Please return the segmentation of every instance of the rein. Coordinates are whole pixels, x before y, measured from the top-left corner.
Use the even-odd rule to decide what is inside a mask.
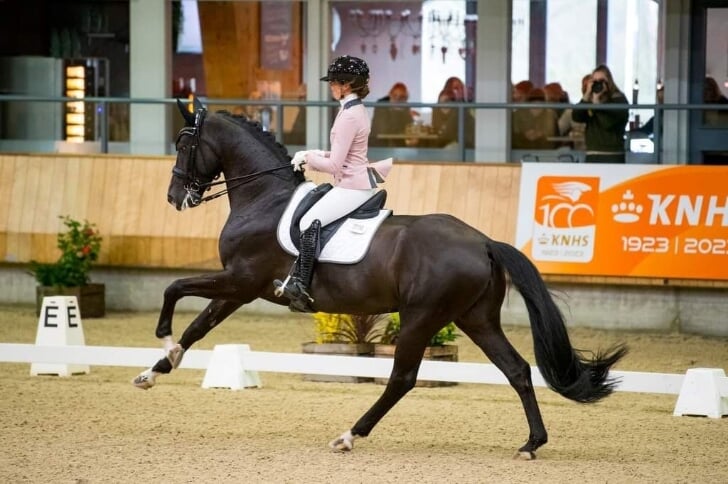
[[[207,189],[221,184],[236,181],[240,182],[230,187],[210,195],[204,197],[200,199],[199,203],[208,202],[226,194],[230,191],[258,178],[263,175],[287,168],[292,169],[291,165],[281,165],[281,166],[259,171],[251,174],[239,176],[224,180],[207,182],[198,185],[200,189]]]

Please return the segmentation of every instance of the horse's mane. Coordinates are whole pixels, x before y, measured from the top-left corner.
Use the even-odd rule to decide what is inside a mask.
[[[282,160],[290,161],[290,156],[285,146],[277,141],[274,135],[268,131],[264,131],[262,126],[259,122],[252,120],[245,116],[240,114],[234,114],[226,110],[219,110],[215,112],[232,121],[236,124],[242,127],[248,132],[272,149],[275,154]]]
[[[260,123],[240,114],[234,114],[226,110],[219,110],[215,113],[241,127],[257,139],[273,153],[283,165],[290,163],[291,157],[287,149],[282,143],[278,142],[273,134],[269,131],[265,131]],[[301,172],[294,172],[294,177],[299,183],[306,180],[304,176]]]

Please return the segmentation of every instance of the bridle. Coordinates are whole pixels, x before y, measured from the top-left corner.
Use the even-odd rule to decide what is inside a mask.
[[[175,165],[172,170],[173,176],[180,178],[184,181],[184,188],[187,193],[192,206],[196,206],[202,203],[221,197],[236,188],[263,175],[284,169],[292,169],[291,165],[287,164],[249,174],[218,181],[220,174],[205,177],[210,181],[203,181],[203,177],[197,171],[196,156],[200,142],[200,133],[207,110],[202,108],[197,110],[193,126],[185,126],[179,132],[175,143],[176,147],[182,136],[187,135],[193,137],[193,142],[189,147],[190,151],[185,169],[181,169]],[[235,181],[239,182],[209,196],[201,197],[200,193],[209,190],[214,186]]]

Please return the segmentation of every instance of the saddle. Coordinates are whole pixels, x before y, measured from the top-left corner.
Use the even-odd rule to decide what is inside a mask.
[[[346,264],[358,263],[365,255],[372,237],[383,220],[392,214],[391,210],[383,209],[387,196],[386,190],[380,190],[354,211],[321,228],[319,241],[320,247],[319,261]],[[281,247],[292,255],[298,255],[300,240],[299,222],[303,215],[333,187],[329,182],[317,186],[312,182],[305,182],[296,189],[279,223],[277,235]]]

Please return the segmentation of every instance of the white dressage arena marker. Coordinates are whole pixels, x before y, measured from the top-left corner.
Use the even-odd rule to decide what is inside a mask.
[[[728,380],[723,369],[701,368],[687,370],[678,398],[673,415],[678,416],[706,416],[712,418],[720,418],[728,413]]]
[[[262,387],[260,379],[257,371],[244,370],[244,361],[246,353],[250,353],[250,347],[246,344],[222,344],[214,347],[202,384],[202,388],[228,388],[236,390],[252,387]]]
[[[43,298],[42,307],[39,318],[35,344],[41,346],[57,346],[76,345],[85,346],[84,333],[76,296],[52,296]],[[68,364],[60,363],[31,363],[30,375],[55,375],[67,377],[76,374],[86,374],[90,372],[89,366],[81,364]]]

